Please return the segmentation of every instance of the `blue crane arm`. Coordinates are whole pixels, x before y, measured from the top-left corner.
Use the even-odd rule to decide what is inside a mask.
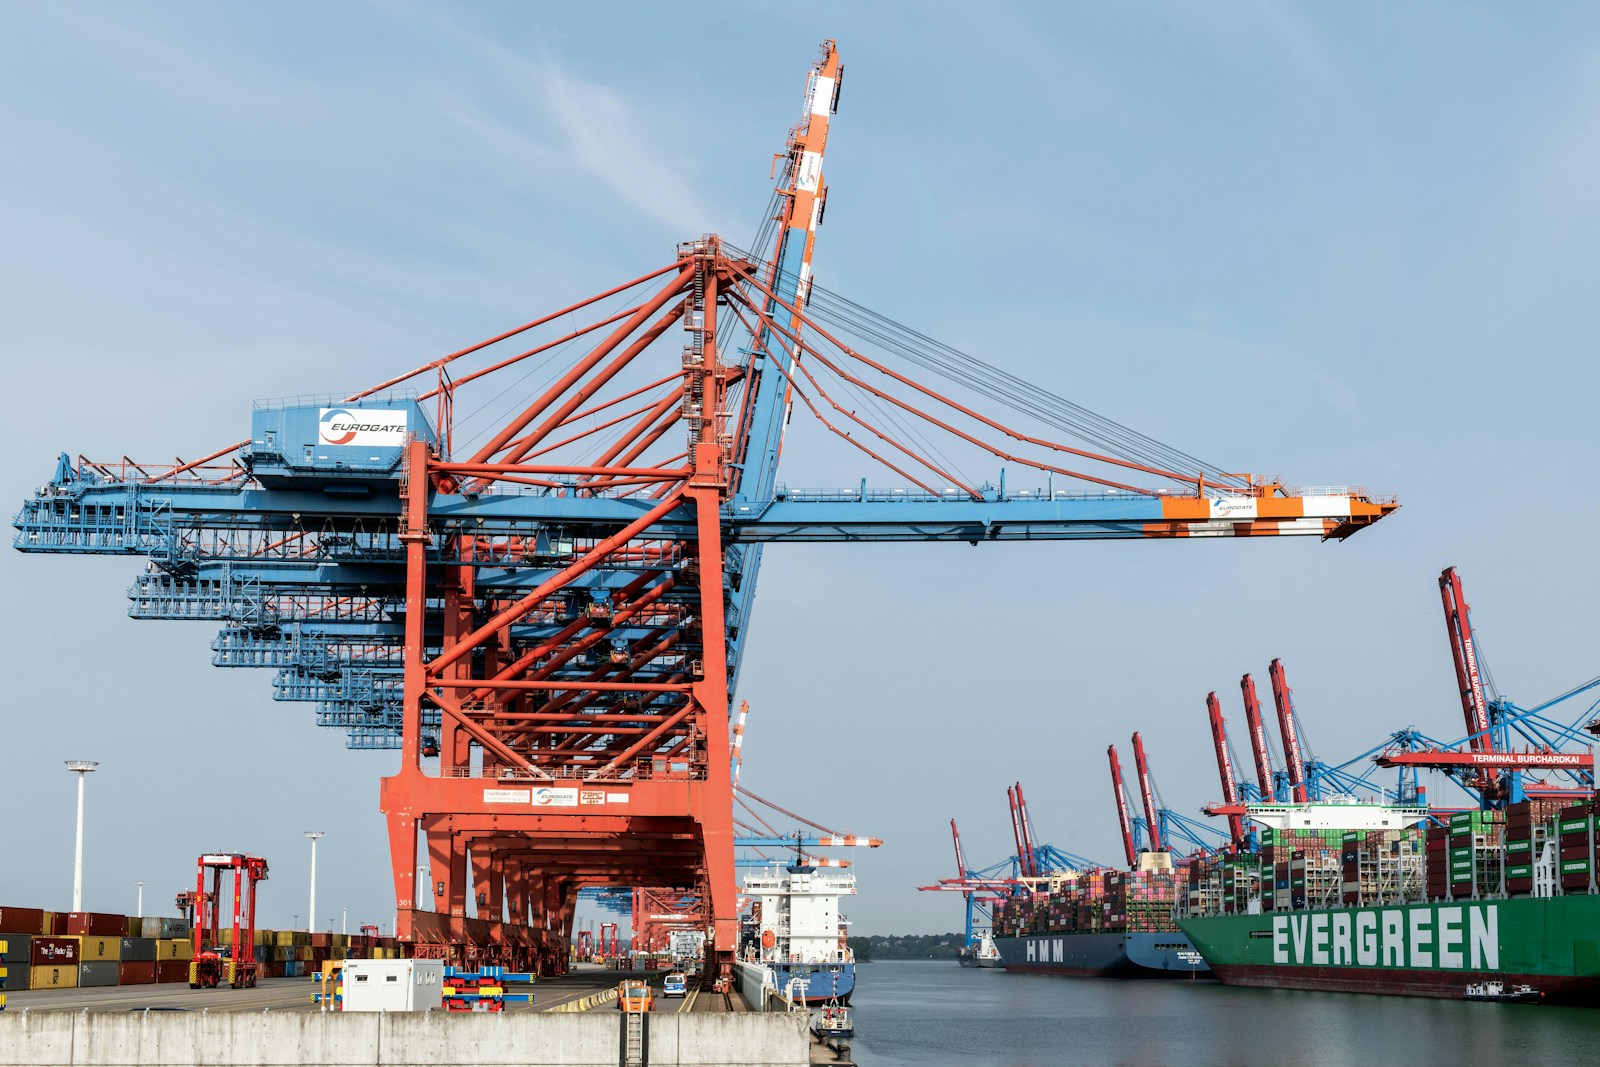
[[[860,488],[786,493],[764,502],[736,498],[724,508],[727,541],[749,545],[778,541],[911,541],[1060,540],[1188,536],[1277,535],[1346,536],[1345,530],[1379,519],[1387,505],[1357,497],[1197,498],[1110,493],[984,493],[982,500],[963,495]],[[45,486],[28,499],[14,521],[18,550],[61,553],[154,554],[165,557],[282,559],[300,563],[323,557],[344,567],[367,561],[399,567],[398,499],[391,485],[380,483],[365,495],[281,489],[104,482]],[[655,502],[631,497],[551,494],[433,494],[428,511],[438,557],[445,562],[451,533],[474,533],[542,547],[559,558],[562,538],[631,522]],[[669,513],[651,534],[683,541],[696,536],[691,514]],[[529,548],[519,546],[515,560],[477,550],[470,562],[482,567],[529,564]]]

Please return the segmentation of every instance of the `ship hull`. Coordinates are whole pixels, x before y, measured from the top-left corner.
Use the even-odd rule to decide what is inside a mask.
[[[849,1004],[855,981],[855,965],[850,963],[810,964],[766,963],[767,967],[771,970],[776,987],[780,992],[786,990],[791,979],[800,977],[805,983],[805,989],[800,999],[805,1005],[820,1005],[836,999],[841,1004]]]
[[[1020,936],[994,939],[1007,972],[1132,979],[1211,977],[1201,954],[1178,932],[1101,932]]]
[[[1407,996],[1463,999],[1470,984],[1489,981],[1531,986],[1550,1002],[1600,1004],[1600,896],[1524,898],[1181,918],[1180,924],[1222,982],[1235,985]]]

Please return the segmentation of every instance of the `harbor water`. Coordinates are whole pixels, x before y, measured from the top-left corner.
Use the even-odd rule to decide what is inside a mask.
[[[1331,1067],[1353,1063],[1529,1067],[1600,1063],[1600,1009],[1482,1003],[1282,990],[1231,988],[1209,981],[1128,981],[1024,975],[958,967],[954,961],[889,961],[863,964],[852,1004],[858,1030],[850,1046],[860,1067],[1047,1067],[1102,1064],[1253,1067]]]

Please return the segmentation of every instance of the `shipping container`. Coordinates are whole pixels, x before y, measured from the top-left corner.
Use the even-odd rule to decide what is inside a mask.
[[[154,962],[157,958],[157,940],[153,938],[137,937],[128,937],[121,940],[119,960],[123,962]]]
[[[181,961],[189,961],[192,957],[192,942],[187,939],[161,939],[156,942],[157,948],[157,958],[158,962]]]
[[[117,985],[124,986],[150,984],[154,983],[157,963],[150,961],[132,962],[125,960],[119,964],[118,979]]]
[[[74,964],[50,964],[32,966],[30,976],[30,989],[40,989],[74,988],[78,984],[78,966]]]
[[[76,967],[79,961],[80,942],[75,938],[59,937],[37,937],[32,939],[30,959],[34,966],[67,966]]]
[[[0,911],[0,933],[15,933],[30,936],[48,935],[48,913],[37,909],[2,907]]]
[[[156,983],[162,983],[189,982],[190,964],[188,960],[183,960],[164,960],[156,963]]]
[[[122,938],[92,935],[77,935],[72,938],[80,943],[78,957],[79,963],[119,961]]]
[[[75,936],[89,935],[121,939],[128,934],[126,916],[101,913],[72,912],[67,914],[65,934]]]
[[[97,962],[81,963],[79,967],[79,975],[77,983],[79,987],[104,987],[117,985],[120,964],[114,961],[108,962]]]
[[[29,989],[31,960],[31,948],[33,937],[25,934],[3,933],[0,937],[0,941],[6,944],[4,959],[0,963],[8,972],[4,978],[0,978],[0,991],[12,992]]]

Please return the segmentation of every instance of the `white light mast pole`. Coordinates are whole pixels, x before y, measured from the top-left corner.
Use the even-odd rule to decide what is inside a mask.
[[[98,761],[82,760],[66,760],[65,765],[69,771],[78,774],[76,829],[72,907],[72,912],[82,912],[82,889],[85,779],[87,774],[92,772],[98,767]]]
[[[319,839],[325,836],[325,832],[319,831],[306,831],[303,835],[311,841],[311,856],[308,922],[308,931],[314,931],[315,923],[316,879],[316,861],[317,843]]]
[[[143,905],[142,901],[143,895],[143,888],[147,883],[143,879],[136,882],[138,890],[136,917],[143,918]]]

